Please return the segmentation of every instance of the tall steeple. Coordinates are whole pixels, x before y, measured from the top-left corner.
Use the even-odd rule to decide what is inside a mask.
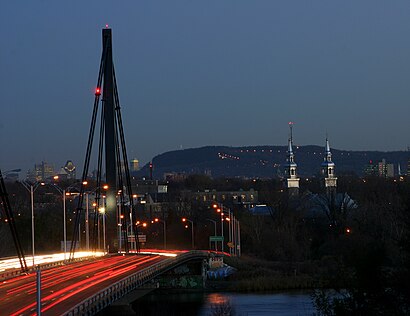
[[[298,195],[299,187],[299,180],[300,180],[297,176],[297,165],[294,160],[295,154],[294,156],[293,147],[293,123],[289,121],[290,132],[290,136],[288,140],[288,144],[287,159],[285,166],[286,172],[286,185],[289,192],[289,195],[294,196],[294,195]]]
[[[332,160],[332,154],[331,152],[328,138],[326,138],[325,155],[324,160],[321,166],[322,166],[322,175],[324,178],[324,184],[326,188],[336,188],[337,184],[337,177],[335,177],[335,165]]]

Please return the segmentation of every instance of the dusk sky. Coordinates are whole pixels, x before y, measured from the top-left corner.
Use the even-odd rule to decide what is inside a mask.
[[[285,145],[288,137],[288,121],[295,121],[294,140],[296,145],[323,144],[328,133],[333,148],[352,150],[405,150],[410,143],[410,4],[409,0],[279,1],[270,0],[146,1],[37,1],[2,1],[0,13],[2,34],[0,50],[0,170],[21,168],[25,171],[43,160],[61,168],[69,158],[82,170],[102,47],[101,30],[107,23],[113,31],[113,53],[129,158],[136,157],[144,164],[156,155],[166,151],[211,145]]]

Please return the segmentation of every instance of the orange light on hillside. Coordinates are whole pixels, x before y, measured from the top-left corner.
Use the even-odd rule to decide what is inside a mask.
[[[212,207],[216,209],[217,207],[218,209],[218,205],[217,204],[213,204]]]
[[[186,218],[182,218],[182,222],[186,222],[187,219]]]
[[[89,183],[87,181],[83,181],[82,183],[83,185],[87,185]]]
[[[103,188],[104,190],[108,190],[109,186],[107,184],[103,186]]]
[[[53,178],[54,180],[58,180],[59,178],[58,174],[57,176],[56,174]]]

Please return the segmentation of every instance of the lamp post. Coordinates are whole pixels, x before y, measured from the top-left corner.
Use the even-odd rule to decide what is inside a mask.
[[[215,220],[209,219],[205,219],[208,221],[209,221],[213,222],[214,226],[214,236],[217,236],[217,225]],[[215,251],[217,251],[217,243],[218,242],[214,241],[215,245]],[[210,245],[209,245],[210,247],[208,248],[211,248],[211,242],[210,240]]]
[[[35,235],[34,216],[34,193],[35,191],[38,187],[40,185],[44,186],[46,184],[43,182],[36,182],[33,184],[23,181],[22,184],[30,193],[31,203],[31,218],[32,242],[32,256],[33,268],[35,265]]]
[[[131,249],[138,250],[136,249],[137,241],[137,236],[134,235],[133,226],[133,219],[132,215],[133,211],[131,207],[130,211],[130,215],[129,213],[130,219],[130,235],[133,236],[134,236],[134,240],[135,241],[131,241]],[[132,197],[132,199],[136,199],[138,197],[135,193]],[[133,203],[131,204],[130,202],[130,206],[134,204]],[[130,239],[132,240],[132,238]]]
[[[57,184],[53,183],[52,186],[53,187],[61,194],[62,194],[63,200],[63,231],[64,255],[64,260],[66,260],[67,245],[66,223],[66,190],[59,187]],[[58,180],[58,176],[57,176],[53,178]]]
[[[86,194],[86,217],[85,221],[86,227],[85,226],[86,232],[86,250],[89,251],[89,195],[86,191],[85,196]]]
[[[103,239],[103,250],[105,254],[106,248],[106,236],[105,217],[105,210],[106,212],[105,203],[105,195],[102,195],[102,207],[101,205],[98,209],[98,217],[102,216],[102,221]],[[101,244],[100,241],[100,231],[99,224],[100,222],[99,217],[97,222],[98,228],[98,248],[100,249]]]
[[[216,210],[221,216],[221,234],[222,238],[221,245],[221,251],[224,252],[224,234],[223,217],[224,215],[223,210],[223,206],[219,207],[217,206],[219,205],[215,204],[212,206],[217,209]]]
[[[186,218],[182,218],[182,222],[189,222],[191,225],[191,233],[192,245],[192,249],[196,248],[194,246],[194,223],[193,221]]]
[[[103,215],[102,216],[103,234],[103,250],[105,254],[106,248],[106,237],[105,220],[105,207],[100,207],[99,210],[99,214]]]
[[[120,193],[121,195],[121,191],[118,191],[117,193],[116,200],[116,204],[118,207],[118,219],[117,224],[118,242],[118,253],[121,253],[122,243],[122,222],[124,217],[122,213],[122,210],[121,205],[122,205],[121,201],[119,201],[121,198]]]
[[[156,218],[155,217],[154,222],[159,222],[163,223],[163,227],[164,237],[163,245],[164,251],[166,248],[166,223],[165,221],[158,218]]]
[[[63,189],[55,183],[51,183],[51,184],[56,190],[62,194],[63,198],[63,218],[64,250],[64,260],[66,260],[67,244],[67,230],[66,225],[67,227],[66,220],[66,197],[70,195],[70,190],[74,188],[75,188],[78,183],[75,183],[71,185],[64,189]],[[86,218],[85,220],[86,222],[86,233],[88,230],[88,194],[86,193]],[[58,175],[57,175],[52,178],[56,181],[60,178],[59,177]],[[80,242],[80,238],[81,234],[80,225],[79,227],[79,244]],[[87,181],[83,181],[83,185],[87,185]],[[89,244],[87,244],[87,251],[89,251]],[[88,235],[86,235],[86,239],[88,242]]]
[[[145,228],[145,226],[146,228],[148,224],[146,222],[140,223],[142,222],[138,221],[136,222],[136,226],[135,226],[138,233],[138,228],[138,227],[142,227],[141,226]],[[140,242],[139,235],[139,233],[138,235],[137,233],[136,238],[138,238],[138,242]],[[145,237],[145,241],[142,241],[141,239],[142,244],[144,242],[146,242],[146,235]],[[131,227],[132,229],[132,224]]]
[[[240,231],[240,224],[238,220],[237,222],[237,229],[238,243],[237,248],[238,256],[241,256],[241,246]]]
[[[224,220],[228,222],[228,239],[229,253],[232,254],[232,235],[231,222],[232,224],[231,213],[229,209],[228,210],[228,217],[224,217],[226,218]]]

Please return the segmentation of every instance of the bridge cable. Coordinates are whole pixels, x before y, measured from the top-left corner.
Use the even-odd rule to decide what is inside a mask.
[[[13,241],[15,245],[21,268],[22,273],[28,272],[28,270],[23,249],[20,242],[18,235],[17,229],[12,210],[5,185],[4,181],[3,176],[0,169],[0,192],[1,200],[4,210],[6,214],[7,221],[11,230]]]

